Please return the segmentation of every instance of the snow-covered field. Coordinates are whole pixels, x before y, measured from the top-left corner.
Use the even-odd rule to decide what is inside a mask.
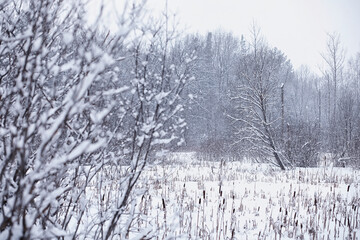
[[[146,231],[158,239],[360,239],[360,216],[359,212],[360,202],[360,176],[359,171],[345,168],[327,168],[297,169],[285,171],[278,170],[264,164],[248,164],[236,162],[209,162],[199,161],[190,153],[183,153],[172,157],[173,163],[160,162],[149,165],[144,171],[138,187],[149,190],[139,195],[136,206],[138,218],[132,223],[136,230],[129,235],[130,239],[140,233]]]

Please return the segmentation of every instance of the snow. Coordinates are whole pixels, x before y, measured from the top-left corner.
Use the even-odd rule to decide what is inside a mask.
[[[33,51],[37,51],[41,48],[42,40],[41,38],[38,38],[34,41],[33,46]]]
[[[142,135],[138,137],[137,140],[137,146],[140,147],[141,147],[144,142],[145,138],[145,135]]]
[[[67,33],[63,33],[63,41],[66,45],[70,44],[73,40],[73,38],[74,38],[72,33],[66,32]]]
[[[118,94],[126,91],[130,89],[129,88],[128,86],[124,86],[116,89],[111,89],[106,91],[102,93],[104,96]]]
[[[319,239],[338,236],[343,239],[349,235],[354,236],[360,234],[359,221],[359,212],[353,210],[354,204],[359,205],[359,197],[360,191],[359,184],[360,178],[357,171],[349,169],[299,169],[286,171],[274,170],[270,165],[258,164],[244,164],[236,162],[227,163],[221,167],[219,162],[197,162],[194,154],[181,152],[178,156],[174,155],[172,159],[182,159],[184,163],[167,164],[150,166],[143,175],[144,179],[151,182],[148,197],[152,197],[148,207],[150,212],[147,217],[150,222],[152,218],[158,219],[154,223],[160,230],[161,234],[182,239],[194,239],[198,238],[213,239],[230,239],[233,234],[236,239],[272,239],[276,238],[291,239],[295,238],[312,239],[314,234]],[[350,221],[346,218],[350,219],[351,227],[338,222]],[[166,205],[166,211],[162,206],[163,198]]]
[[[89,140],[87,140],[82,142],[68,154],[67,158],[70,159],[74,159],[78,157],[83,154],[86,150],[91,144],[91,141]]]
[[[163,101],[161,100],[165,98],[172,92],[168,91],[170,92],[161,92],[155,96],[155,99],[158,104],[159,104]]]
[[[157,160],[145,168],[133,194],[131,203],[121,223],[125,225],[130,223],[126,216],[133,217],[129,239],[139,239],[144,235],[153,236],[162,239],[295,239],[348,239],[356,239],[360,233],[359,197],[360,193],[360,175],[358,170],[343,168],[314,168],[310,169],[300,168],[284,171],[275,168],[271,165],[246,162],[216,162],[200,161],[197,152],[178,152],[157,155]],[[86,197],[83,201],[87,216],[85,222],[91,222],[100,214],[98,192],[101,191],[102,196],[110,196],[105,202],[115,202],[123,196],[118,191],[122,185],[123,180],[116,178],[129,168],[125,166],[120,168],[105,167],[103,176],[111,176],[113,180],[104,182],[100,186],[98,181],[104,177],[97,177],[87,188]],[[126,215],[133,211],[134,215]]]
[[[104,53],[101,60],[104,64],[109,65],[114,64],[115,62],[115,61],[110,55],[105,53],[105,55]]]
[[[142,131],[146,134],[150,133],[150,131],[154,129],[156,124],[155,123],[155,122],[150,120],[148,124],[145,124],[145,122],[141,128],[141,132]]]
[[[152,145],[163,144],[168,144],[172,141],[176,139],[176,137],[174,136],[169,137],[171,138],[161,139],[155,139],[152,143]]]
[[[106,108],[100,111],[101,112],[92,111],[90,115],[92,121],[97,124],[101,123],[106,116],[108,115],[111,110],[111,108]]]

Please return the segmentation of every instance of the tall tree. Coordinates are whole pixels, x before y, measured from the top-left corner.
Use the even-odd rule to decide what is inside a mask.
[[[330,129],[329,134],[330,147],[332,151],[336,151],[338,140],[335,133],[338,129],[336,124],[338,99],[338,90],[340,82],[342,78],[342,74],[344,65],[345,55],[344,51],[341,45],[340,35],[336,33],[328,34],[327,44],[325,53],[321,54],[325,62],[327,67],[323,73],[325,78],[327,82],[327,99],[328,103],[327,110],[328,120]]]
[[[218,157],[225,154],[227,150],[231,135],[231,131],[230,124],[226,116],[225,112],[229,103],[228,98],[229,84],[235,77],[236,59],[239,54],[239,42],[237,38],[230,33],[219,31],[212,33],[208,33],[206,37],[196,36],[192,36],[193,40],[187,44],[193,47],[196,52],[197,58],[194,62],[194,67],[192,70],[196,79],[188,89],[193,97],[191,109],[186,111],[188,117],[189,125],[193,128],[188,130],[188,136],[187,140],[191,145],[204,154],[210,156],[210,155]]]
[[[261,37],[259,29],[253,26],[251,33],[252,38],[249,45],[249,50],[246,55],[239,59],[238,72],[238,78],[234,87],[236,90],[233,94],[232,98],[237,114],[231,116],[237,127],[238,142],[246,142],[250,145],[247,150],[259,158],[270,159],[274,159],[276,164],[282,169],[286,169],[286,159],[282,153],[282,149],[279,137],[281,134],[280,128],[281,104],[281,90],[282,84],[285,80],[286,74],[291,68],[286,58],[279,50],[270,48]]]

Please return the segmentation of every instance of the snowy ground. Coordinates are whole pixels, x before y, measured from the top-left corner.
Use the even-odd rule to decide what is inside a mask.
[[[221,166],[220,162],[200,162],[190,153],[183,153],[172,157],[176,160],[174,164],[160,163],[149,165],[143,173],[140,188],[150,189],[139,196],[136,204],[139,216],[134,224],[139,232],[151,230],[158,239],[360,239],[360,216],[359,212],[360,202],[360,176],[359,171],[343,168],[327,168],[297,169],[286,171],[277,170],[267,165],[227,162]],[[137,236],[135,232],[129,236]]]

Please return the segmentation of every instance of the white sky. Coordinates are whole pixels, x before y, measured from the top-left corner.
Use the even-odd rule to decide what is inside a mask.
[[[313,70],[317,72],[322,63],[322,59],[319,53],[324,51],[326,43],[326,33],[338,32],[341,36],[341,41],[347,53],[347,58],[360,50],[360,0],[168,0],[168,9],[172,12],[176,12],[181,24],[187,27],[187,31],[205,33],[222,28],[227,31],[230,31],[239,36],[243,33],[245,37],[248,35],[250,26],[253,21],[261,28],[263,34],[270,45],[277,47],[285,53],[296,68],[303,64],[308,65]],[[165,8],[165,0],[147,0],[148,7],[158,11]]]
[[[336,32],[340,34],[342,43],[349,57],[360,51],[360,0],[168,0],[168,6],[169,12],[176,13],[182,28],[186,28],[186,32],[197,32],[205,34],[210,31],[215,31],[220,28],[232,32],[239,37],[243,34],[247,38],[250,26],[254,22],[260,27],[265,38],[270,45],[278,48],[286,54],[296,69],[301,65],[307,65],[314,71],[318,73],[323,63],[320,53],[325,51],[327,37],[326,33]],[[160,14],[165,8],[165,0],[147,0],[147,7],[154,16]],[[117,8],[125,1],[113,0],[104,0],[109,9]],[[110,25],[116,24],[116,20],[111,14],[107,14],[106,22]],[[101,0],[92,0],[97,4]],[[96,9],[94,4],[90,9]],[[133,2],[142,0],[129,0]]]

